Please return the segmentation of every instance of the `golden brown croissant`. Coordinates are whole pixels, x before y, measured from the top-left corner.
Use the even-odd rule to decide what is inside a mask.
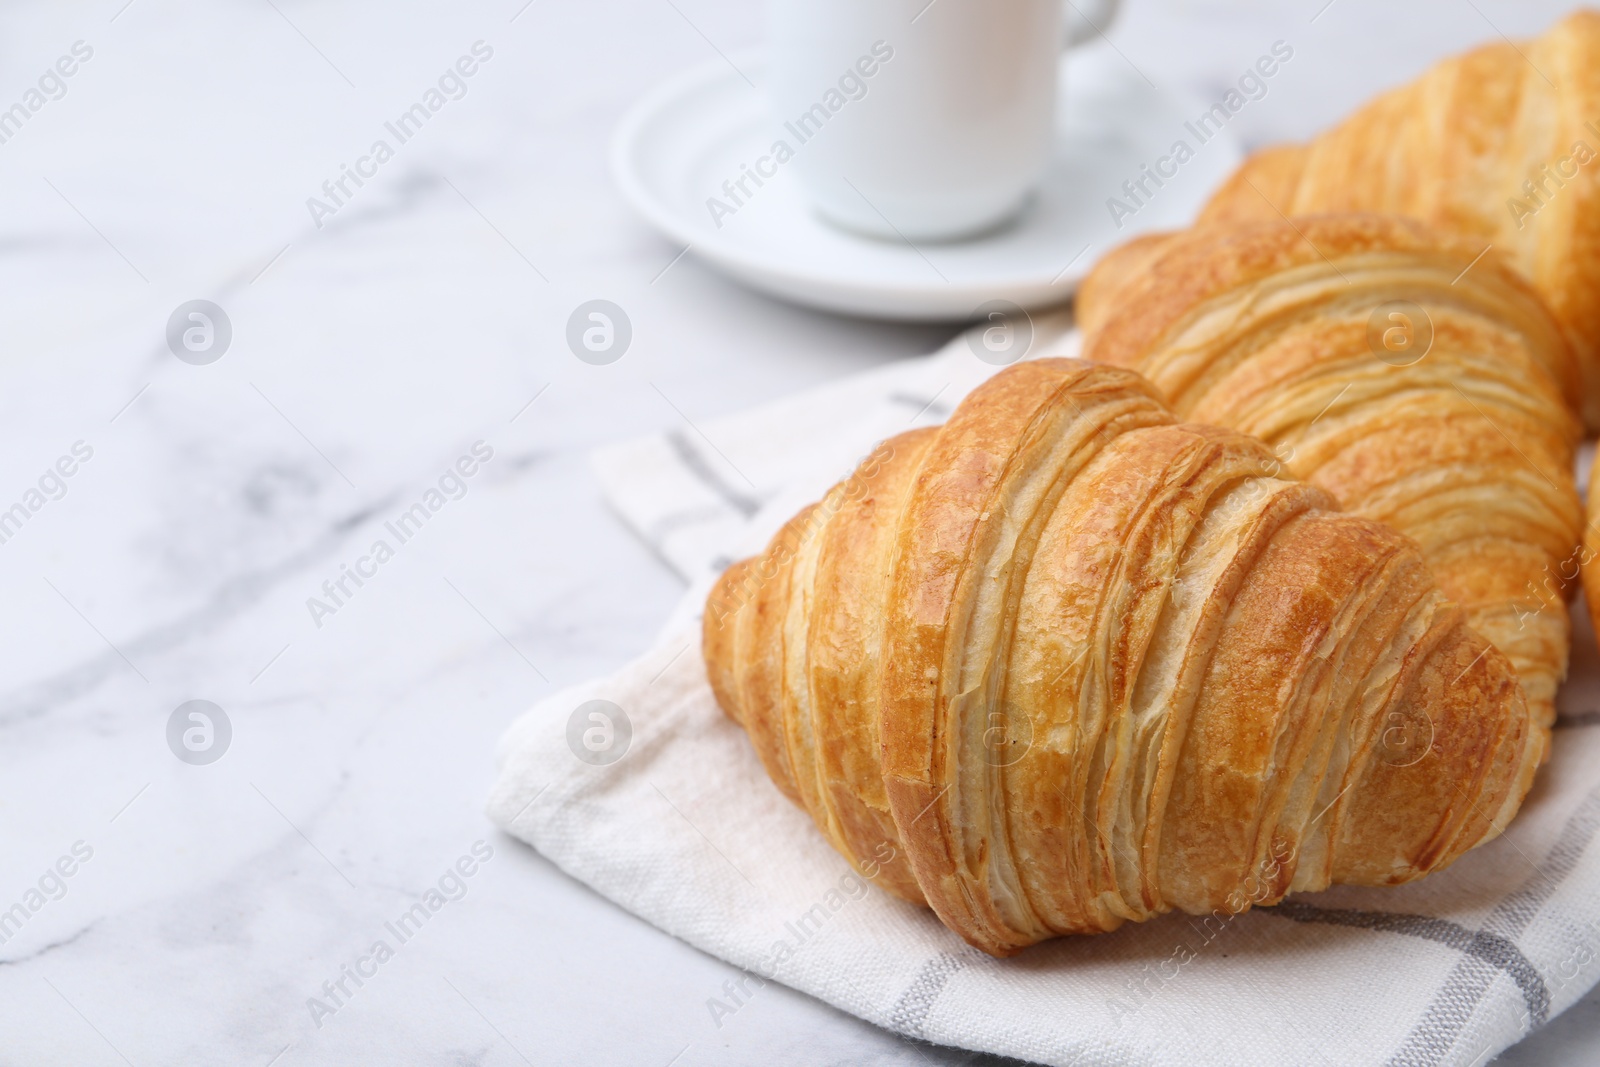
[[[1059,934],[1105,931],[1173,909],[1230,914],[1332,883],[1397,884],[1442,867],[1507,824],[1529,786],[1543,748],[1509,664],[1440,593],[1413,543],[1378,523],[1340,513],[1316,487],[1273,476],[1277,460],[1260,442],[1222,429],[1178,423],[1139,375],[1081,360],[1047,359],[1010,367],[974,390],[944,426],[892,437],[820,502],[795,516],[760,556],[730,567],[706,602],[703,653],[720,706],[744,727],[772,778],[854,865],[903,898],[927,904],[967,942],[999,956]]]
[[[1535,718],[1546,731],[1553,720],[1555,692],[1566,672],[1570,632],[1564,599],[1575,575],[1582,514],[1570,471],[1580,428],[1563,399],[1563,384],[1573,380],[1572,356],[1550,314],[1520,275],[1467,239],[1441,236],[1405,219],[1347,214],[1205,227],[1180,234],[1145,238],[1103,259],[1080,293],[1080,318],[1088,332],[1084,356],[1137,370],[1151,379],[1181,416],[1253,434],[1277,451],[1293,474],[1329,491],[1347,511],[1387,523],[1419,543],[1445,595],[1464,606],[1474,628],[1506,654],[1518,671]]]
[[[1499,41],[1441,62],[1416,81],[1378,97],[1306,145],[1277,146],[1257,153],[1221,188],[1201,217],[1202,224],[1342,211],[1369,211],[1406,215],[1475,240],[1474,254],[1491,243],[1533,282],[1567,332],[1579,361],[1583,382],[1581,410],[1590,429],[1600,429],[1600,12],[1582,9],[1567,16],[1539,38],[1522,42]]]

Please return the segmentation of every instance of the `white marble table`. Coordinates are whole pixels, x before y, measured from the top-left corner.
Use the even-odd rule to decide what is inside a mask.
[[[682,589],[603,506],[584,457],[597,444],[743,406],[936,345],[949,330],[843,321],[780,305],[717,277],[631,219],[606,179],[605,140],[621,109],[658,78],[759,38],[759,5],[720,0],[507,0],[430,5],[254,0],[198,5],[159,0],[66,5],[27,0],[0,9],[0,110],[43,84],[37,107],[0,144],[0,436],[0,640],[0,1006],[0,1063],[872,1063],[969,1062],[967,1054],[907,1043],[775,985],[718,1029],[705,1006],[733,971],[623,913],[490,827],[482,813],[497,735],[534,698],[623,662],[646,643]],[[1475,40],[1541,29],[1563,5],[1489,0],[1418,3],[1133,0],[1113,39],[1150,77],[1212,96],[1276,39],[1291,42],[1297,58],[1238,122],[1249,144],[1311,132],[1368,94]],[[306,206],[480,40],[464,91],[318,221]],[[572,308],[600,296],[625,306],[636,331],[626,358],[601,368],[573,359],[562,338]],[[1511,1064],[1590,1064],[1600,1049],[1600,997],[1592,997],[1504,1058]],[[362,562],[384,530],[480,440],[494,454],[382,565]],[[164,337],[173,309],[195,298],[216,302],[233,326],[227,353],[205,366],[174,359]],[[181,761],[168,746],[168,717],[189,700],[214,701],[232,724],[227,754],[207,766]],[[401,945],[386,927],[442,879],[453,899]],[[330,597],[348,565],[370,575]],[[379,963],[367,951],[380,937],[399,947]]]

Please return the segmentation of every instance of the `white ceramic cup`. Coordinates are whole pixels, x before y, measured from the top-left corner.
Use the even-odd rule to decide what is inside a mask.
[[[1049,0],[769,0],[768,88],[776,136],[792,150],[791,162],[816,210],[828,221],[869,235],[914,240],[956,240],[996,228],[1019,212],[1046,168],[1053,142],[1061,49],[1107,28],[1117,0],[1071,1]]]

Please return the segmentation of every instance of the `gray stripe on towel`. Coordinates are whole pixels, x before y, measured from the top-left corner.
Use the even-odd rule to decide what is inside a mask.
[[[1456,965],[1401,1048],[1389,1062],[1389,1067],[1437,1067],[1452,1050],[1500,969],[1471,954]],[[1481,931],[1509,940],[1521,934],[1576,866],[1600,828],[1600,786],[1591,791],[1569,817],[1541,866],[1523,887],[1502,900],[1484,921]],[[1549,1018],[1548,992],[1538,1007],[1530,999],[1528,1007],[1532,1026],[1537,1027]]]
[[[890,1015],[890,1027],[909,1036],[922,1037],[924,1024],[933,1006],[940,996],[950,978],[966,966],[967,960],[950,953],[942,953],[926,961],[912,982],[901,995]]]
[[[715,470],[698,449],[681,431],[671,431],[665,436],[674,454],[686,469],[744,517],[753,516],[759,509],[761,501],[730,484]]]
[[[1498,934],[1471,930],[1453,921],[1422,915],[1341,909],[1326,909],[1294,901],[1287,901],[1271,908],[1267,912],[1299,922],[1346,926],[1411,936],[1451,947],[1489,966],[1490,971],[1504,971],[1522,990],[1530,1015],[1541,1020],[1547,1016],[1550,996],[1542,977],[1513,941]]]

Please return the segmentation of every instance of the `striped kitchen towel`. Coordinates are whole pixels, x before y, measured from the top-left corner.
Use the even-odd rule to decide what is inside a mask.
[[[611,503],[651,546],[691,581],[690,592],[654,647],[622,671],[546,699],[515,722],[502,742],[490,817],[574,876],[647,921],[740,968],[739,978],[704,991],[705,1012],[686,1037],[712,1044],[769,982],[781,982],[908,1037],[1050,1064],[1103,1065],[1442,1065],[1476,1067],[1580,998],[1600,975],[1600,661],[1582,611],[1576,611],[1573,674],[1562,693],[1553,757],[1510,831],[1438,875],[1395,889],[1339,888],[1234,917],[1168,916],[1105,936],[1057,939],[1002,962],[971,950],[927,913],[866,885],[768,780],[743,732],[719,711],[707,686],[699,652],[697,616],[713,574],[731,559],[756,550],[800,504],[816,498],[879,440],[911,425],[939,421],[968,390],[998,368],[965,335],[933,357],[893,365],[768,408],[605,451],[594,462]],[[1061,320],[1041,320],[1029,356],[1070,353],[1077,342]]]

